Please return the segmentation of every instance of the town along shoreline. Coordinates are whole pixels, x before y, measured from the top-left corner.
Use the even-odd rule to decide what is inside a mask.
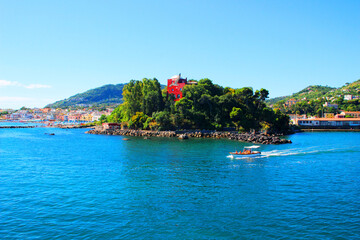
[[[144,137],[148,138],[153,137],[174,137],[182,139],[195,138],[205,138],[224,139],[228,139],[240,141],[245,142],[249,142],[257,144],[279,144],[292,143],[290,140],[284,139],[274,135],[257,134],[249,133],[243,133],[224,131],[214,131],[204,130],[198,131],[194,130],[178,131],[162,131],[140,130],[135,130],[127,129],[123,130],[119,129],[101,129],[97,128],[92,130],[87,131],[86,133],[91,134],[114,135],[129,136]]]

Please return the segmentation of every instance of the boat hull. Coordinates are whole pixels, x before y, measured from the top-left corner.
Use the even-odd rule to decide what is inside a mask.
[[[261,156],[261,154],[259,151],[258,153],[246,154],[238,154],[230,153],[230,156],[233,158],[248,158]]]

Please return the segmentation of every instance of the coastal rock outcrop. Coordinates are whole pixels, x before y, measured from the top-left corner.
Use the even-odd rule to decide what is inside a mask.
[[[176,137],[180,139],[197,138],[212,138],[219,139],[224,138],[238,141],[255,143],[258,144],[280,144],[291,143],[291,141],[280,137],[281,136],[248,133],[244,133],[221,131],[210,131],[206,130],[196,131],[158,131],[140,130],[124,129],[126,130],[115,129],[109,130],[111,129],[104,130],[95,129],[85,132],[91,134],[115,135],[128,136],[134,136],[146,138],[157,137]]]

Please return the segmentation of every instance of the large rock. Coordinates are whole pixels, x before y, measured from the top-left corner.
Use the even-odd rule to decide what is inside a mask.
[[[181,134],[181,136],[180,134],[178,138],[181,139],[186,140],[184,139],[189,139],[189,137],[185,134]]]

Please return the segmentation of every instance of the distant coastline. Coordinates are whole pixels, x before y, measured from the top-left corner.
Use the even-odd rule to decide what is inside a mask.
[[[0,120],[0,129],[13,128],[61,128],[65,129],[84,128],[91,128],[95,127],[93,125],[76,123],[59,122],[45,121],[40,122],[38,121],[18,121]]]
[[[0,129],[6,129],[21,128],[34,128],[37,126],[0,126]]]

